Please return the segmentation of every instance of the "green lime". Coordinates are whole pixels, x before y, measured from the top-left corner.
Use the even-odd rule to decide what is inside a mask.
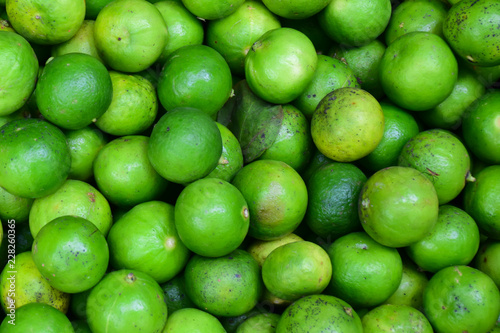
[[[327,293],[340,298],[344,300],[354,307],[371,307],[381,304],[397,290],[402,278],[403,263],[397,250],[380,244],[364,232],[354,232],[336,239],[327,249],[332,265],[332,277],[327,289]]]
[[[245,251],[238,249],[227,255],[215,258],[203,257],[198,255],[194,255],[185,267],[185,278],[186,290],[190,299],[201,309],[213,315],[226,317],[241,315],[251,310],[257,303],[262,291],[262,281],[259,266],[252,256]]]
[[[85,18],[88,20],[95,20],[97,16],[101,10],[103,8],[108,4],[114,0],[85,0],[86,9]]]
[[[481,170],[476,176],[476,181],[467,184],[464,193],[464,198],[463,202],[465,211],[474,219],[482,233],[492,239],[500,239],[500,205],[498,205],[500,194],[500,165],[492,165]]]
[[[35,238],[32,249],[33,261],[44,278],[56,289],[68,293],[78,293],[91,288],[99,282],[107,270],[109,258],[109,251],[106,239],[93,223],[81,217],[69,216],[62,216],[53,220],[42,228]]]
[[[328,5],[331,0],[264,0],[262,2],[269,10],[275,14],[285,18],[299,20],[308,18],[316,14]]]
[[[343,300],[333,296],[319,294],[304,297],[296,301],[286,308],[281,317],[276,328],[276,333],[292,333],[315,332],[338,332],[361,333],[363,330],[360,318],[350,305]]]
[[[218,178],[230,182],[234,177],[238,171],[242,168],[244,163],[243,158],[242,150],[239,142],[232,132],[225,126],[217,122],[216,124],[221,134],[222,142],[222,154],[215,169],[210,172],[206,177],[209,178]]]
[[[228,65],[223,58],[217,51],[210,47],[205,45],[189,45],[172,52],[165,62],[160,74],[157,91],[159,99],[162,105],[168,112],[178,107],[192,107],[206,112],[208,115],[213,116],[222,108],[231,95],[232,87],[231,73]]]
[[[391,16],[391,0],[360,1],[338,0],[332,0],[318,15],[319,23],[331,38],[340,44],[351,46],[361,46],[367,44],[375,39],[384,32]]]
[[[399,156],[398,161],[398,166],[411,167],[419,171],[432,182],[436,190],[439,200],[440,205],[448,203],[456,197],[465,188],[466,181],[470,179],[470,158],[467,150],[460,140],[453,133],[440,129],[433,129],[420,132],[408,141],[404,146]]]
[[[108,200],[112,203],[123,206],[133,206],[140,203],[156,199],[162,194],[168,185],[168,181],[164,179],[154,169],[148,158],[148,147],[150,139],[145,136],[136,135],[134,136],[125,136],[115,139],[104,146],[99,152],[95,159],[93,167],[95,180],[99,189]]]
[[[145,78],[137,74],[128,74],[112,71],[109,74],[111,79],[112,89],[112,98],[106,110],[97,119],[95,123],[98,128],[104,132],[117,136],[133,135],[138,134],[149,128],[155,120],[158,110],[158,105],[156,92],[152,83]]]
[[[348,65],[354,74],[361,88],[367,91],[379,100],[384,94],[384,93],[380,85],[379,70],[379,66],[386,49],[385,45],[377,39],[376,39],[363,46],[348,48],[340,45],[334,48],[330,51],[330,55]]]
[[[179,237],[174,220],[174,206],[160,201],[151,201],[139,204],[135,206],[114,223],[107,238],[110,252],[110,264],[117,269],[126,268],[145,272],[159,283],[163,283],[171,279],[183,269],[189,258],[190,253]]]
[[[273,240],[268,241],[256,240],[252,241],[247,248],[247,252],[251,254],[258,263],[261,268],[266,259],[272,251],[281,246],[290,243],[304,240],[300,237],[292,233],[281,238]]]
[[[182,0],[182,2],[187,9],[192,13],[198,17],[203,20],[214,20],[223,18],[233,13],[243,4],[245,0]]]
[[[438,128],[450,130],[456,129],[461,125],[464,114],[468,106],[477,99],[484,95],[485,91],[485,87],[481,82],[479,77],[471,71],[465,68],[459,68],[458,77],[451,94],[442,102],[431,110],[419,112],[418,115],[423,122],[431,128]]]
[[[384,131],[382,139],[376,148],[369,154],[359,161],[362,168],[371,172],[375,172],[386,167],[397,165],[399,155],[407,141],[419,133],[419,128],[417,122],[411,114],[389,102],[380,102],[384,116],[385,123],[384,126]]]
[[[312,174],[307,183],[309,202],[304,221],[315,234],[324,239],[331,242],[338,238],[351,232],[361,230],[361,226],[358,214],[357,202],[362,188],[367,179],[361,170],[354,165],[347,163],[331,162],[318,167]]]
[[[359,197],[358,206],[359,214],[364,230],[374,239],[383,245],[393,247],[405,247],[426,237],[437,222],[439,207],[438,197],[432,183],[427,177],[417,170],[409,167],[394,166],[379,170],[368,179],[363,188]]]
[[[325,55],[318,55],[318,64],[312,80],[302,93],[302,94],[293,101],[293,105],[299,109],[310,119],[322,99],[329,93],[336,89],[346,87],[359,87],[359,85],[353,71],[345,64],[339,60]]]
[[[363,316],[362,321],[364,333],[405,332],[434,333],[431,325],[422,312],[410,306],[403,305],[384,304],[373,309]]]
[[[43,117],[62,128],[75,130],[89,125],[102,115],[111,104],[113,93],[113,88],[109,72],[101,62],[88,54],[78,53],[70,53],[55,57],[46,65],[38,81],[36,103]]]
[[[25,222],[28,220],[29,215],[34,199],[29,198],[25,198],[14,195],[7,191],[2,187],[0,187],[0,220],[7,221],[11,219],[15,221],[17,225],[18,224]]]
[[[178,108],[163,115],[153,129],[148,146],[148,157],[155,170],[164,178],[175,183],[188,183],[206,176],[216,168],[222,153],[222,138],[215,121],[205,112],[190,108]]]
[[[67,41],[75,35],[83,22],[85,15],[85,0],[60,0],[52,1],[30,0],[8,0],[6,3],[6,9],[9,21],[16,31],[29,41],[37,44],[48,45],[58,44]]]
[[[277,28],[264,33],[251,47],[245,59],[245,74],[247,82],[253,92],[259,97],[271,103],[278,104],[285,104],[291,102],[302,94],[312,80],[317,66],[318,59],[314,46],[311,41],[306,35],[299,31],[291,28]]]
[[[52,46],[51,51],[51,55],[54,57],[60,56],[64,54],[71,53],[82,53],[90,55],[94,57],[103,62],[98,53],[95,45],[94,36],[94,27],[95,21],[91,20],[84,20],[80,28],[74,36],[69,40],[65,42],[58,44]]]
[[[293,168],[300,173],[307,165],[311,156],[311,148],[313,144],[310,132],[310,128],[309,121],[301,111],[292,105],[287,104],[282,106],[283,112],[283,121],[276,138],[272,144],[258,159],[265,159],[276,160],[284,162]]]
[[[58,290],[51,286],[38,270],[33,260],[31,251],[26,251],[15,256],[15,258],[5,266],[0,277],[0,299],[3,310],[7,313],[11,313],[11,309],[17,309],[26,304],[37,302],[47,304],[59,310],[63,313],[67,312],[70,301],[70,295]],[[11,288],[14,283],[15,289]]]
[[[319,151],[332,160],[340,162],[351,162],[359,159],[371,153],[381,141],[384,131],[384,117],[382,109],[378,101],[369,93],[359,88],[351,87],[337,89],[329,93],[321,100],[312,117],[311,124],[311,134],[314,142]]]
[[[221,19],[209,21],[206,28],[206,44],[219,52],[224,58],[228,64],[232,73],[239,75],[244,75],[244,64],[246,56],[253,44],[266,32],[281,27],[279,20],[275,17],[263,3],[258,1],[249,0],[244,2],[235,12]]]
[[[57,191],[51,194],[35,200],[30,211],[29,220],[30,229],[33,237],[36,237],[39,231],[47,224],[55,218],[68,215],[77,216],[86,219],[91,222],[106,236],[112,224],[112,218],[111,209],[107,200],[101,193],[91,185],[82,181],[74,180],[67,180]]]
[[[480,248],[474,261],[474,267],[478,269],[489,276],[495,283],[500,290],[500,242],[493,240],[488,240]]]
[[[495,164],[500,163],[500,91],[496,90],[491,90],[478,99],[469,106],[465,112],[462,125],[462,135],[468,148],[481,160],[488,163]]]
[[[191,301],[187,295],[184,276],[183,271],[176,276],[165,283],[161,284],[161,288],[163,289],[165,297],[165,301],[167,305],[169,313],[171,314],[176,311],[185,308],[196,308],[195,304]]]
[[[37,302],[27,304],[16,310],[13,319],[9,316],[5,317],[0,326],[0,330],[4,333],[20,333],[33,332],[56,333],[74,333],[70,320],[62,313],[51,306],[43,303],[35,303]]]
[[[2,101],[0,108],[0,116],[6,116],[11,114],[20,109],[28,100],[35,88],[39,67],[37,58],[30,44],[21,36],[14,32],[0,30],[0,56],[3,60],[0,64],[0,71],[2,74],[2,80],[0,84],[0,97]]]
[[[170,0],[166,1],[162,0],[155,3],[156,8],[159,10],[166,24],[168,32],[168,38],[164,48],[160,56],[156,61],[162,66],[169,55],[176,50],[184,46],[191,45],[199,45],[203,43],[204,33],[202,22],[199,20],[185,8],[181,1],[177,0]]]
[[[423,294],[424,310],[427,318],[434,328],[435,332],[486,332],[494,327],[500,312],[500,292],[490,277],[478,270],[467,266],[451,266],[441,270],[432,276]]]
[[[482,66],[494,66],[500,64],[500,55],[498,51],[500,47],[500,41],[496,32],[498,29],[498,17],[500,14],[500,3],[495,0],[464,0],[453,5],[448,12],[443,24],[443,32],[446,39],[453,50],[461,57],[472,63]]]
[[[325,250],[318,245],[314,243],[306,241],[296,241],[278,247],[269,254],[262,265],[262,275],[264,284],[269,291],[274,295],[282,299],[293,301],[307,295],[320,294],[327,287],[332,275],[332,267],[328,255]]]
[[[125,72],[138,72],[148,68],[158,59],[163,51],[168,38],[167,26],[161,14],[153,4],[142,0],[114,0],[101,9],[95,20],[94,33],[95,44],[101,58],[114,70]]]
[[[79,293],[71,294],[70,305],[69,311],[75,318],[82,319],[86,320],[87,316],[86,314],[87,302],[88,297],[93,288],[91,288],[87,290]]]
[[[245,166],[238,172],[233,180],[232,184],[240,190],[247,202],[250,213],[250,222],[249,235],[259,240],[271,240],[280,238],[294,231],[303,219],[307,208],[308,197],[306,185],[298,173],[284,162],[272,160],[257,160]]]
[[[99,129],[91,126],[88,126],[78,130],[71,130],[65,131],[66,139],[70,150],[71,158],[71,169],[68,177],[72,179],[87,181],[93,176],[93,163],[98,153],[107,143],[107,139]]]
[[[92,289],[87,302],[87,321],[93,333],[124,332],[130,333],[143,332],[161,332],[166,323],[168,311],[165,303],[162,289],[156,281],[145,273],[133,270],[123,269],[109,273]]]
[[[433,33],[416,31],[405,34],[388,46],[379,66],[380,74],[380,81],[385,94],[397,105],[408,110],[417,111],[427,110],[435,107],[447,98],[451,93],[456,82],[458,74],[458,66],[454,54],[444,40]]]
[[[189,333],[193,332],[202,333],[225,333],[226,331],[218,319],[209,313],[195,308],[185,308],[177,311],[169,316],[166,325],[161,333]]]
[[[64,134],[55,126],[45,121],[38,119],[19,119],[10,122],[0,128],[0,167],[2,171],[0,175],[0,185],[13,195],[29,198],[36,198],[48,195],[55,192],[65,181],[70,171],[71,159],[70,152]]]
[[[439,213],[438,220],[435,226],[427,236],[406,248],[409,257],[423,270],[432,272],[436,272],[445,267],[456,265],[466,265],[470,263],[478,251],[480,238],[479,230],[474,220],[464,211],[454,206],[448,205],[442,205],[439,209]]]
[[[241,192],[232,184],[218,178],[203,178],[195,181],[184,188],[178,197],[175,206],[175,225],[182,241],[191,251],[202,256],[211,257],[220,257],[228,254],[240,246],[247,235],[250,217],[247,203]]]
[[[238,326],[236,333],[273,333],[276,331],[276,327],[278,323],[281,316],[275,313],[261,313],[245,320],[245,321]]]
[[[433,33],[443,38],[443,22],[447,15],[448,8],[445,2],[438,0],[415,0],[409,1],[401,2],[392,13],[391,18],[384,34],[386,44],[389,45],[399,37],[407,33],[415,31],[421,31]]]

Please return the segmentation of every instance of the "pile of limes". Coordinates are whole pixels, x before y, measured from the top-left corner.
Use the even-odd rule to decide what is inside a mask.
[[[128,0],[0,0],[0,267],[1,332],[107,333],[328,332],[356,333],[397,332],[479,333],[500,332],[500,6],[499,0]]]

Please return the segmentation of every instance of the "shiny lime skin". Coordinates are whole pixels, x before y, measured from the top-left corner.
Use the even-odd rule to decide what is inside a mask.
[[[184,308],[186,309],[181,309],[170,315],[164,328],[163,333],[189,333],[193,332],[204,333],[226,333],[226,331],[218,319],[205,311],[195,308]]]
[[[74,333],[70,320],[61,312],[48,304],[34,302],[25,305],[16,310],[14,322],[10,317],[5,317],[0,326],[0,331],[4,333],[20,333],[33,332],[56,333]]]

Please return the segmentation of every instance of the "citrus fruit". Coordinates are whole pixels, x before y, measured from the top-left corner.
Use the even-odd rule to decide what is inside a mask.
[[[174,220],[174,206],[157,200],[139,204],[135,206],[114,223],[107,238],[110,252],[110,264],[117,269],[127,268],[145,272],[159,283],[163,283],[171,279],[181,271],[189,259],[189,251],[181,241],[177,232]]]
[[[466,180],[470,179],[470,158],[467,150],[460,140],[454,135],[446,130],[438,129],[433,129],[420,132],[408,141],[404,146],[398,158],[398,166],[413,167],[419,171],[432,182],[436,190],[440,205],[445,204],[456,198],[465,186]]]
[[[474,220],[464,211],[454,206],[448,205],[442,205],[439,209],[439,214],[437,222],[431,233],[419,241],[410,245],[406,250],[410,258],[423,270],[434,272],[446,267],[456,265],[466,265],[470,263],[478,250],[480,237],[479,230]]]
[[[417,170],[409,167],[394,166],[379,170],[369,178],[362,188],[358,203],[359,216],[364,230],[374,239],[382,245],[393,247],[404,247],[418,241],[427,236],[437,222],[439,207],[438,197],[431,181]]]
[[[245,77],[252,91],[259,97],[271,103],[278,104],[285,104],[290,102],[297,98],[306,88],[313,78],[317,65],[317,55],[314,46],[311,41],[306,35],[299,31],[291,28],[278,28],[266,32],[254,43],[248,52],[245,59]]]
[[[277,248],[283,245],[294,242],[304,240],[300,237],[292,233],[281,238],[274,240],[267,241],[257,240],[252,241],[247,248],[247,252],[249,252],[258,263],[261,268],[265,260],[272,251]]]
[[[65,181],[70,171],[71,159],[69,149],[64,134],[55,126],[45,121],[38,119],[19,119],[10,122],[0,128],[0,167],[2,171],[0,175],[0,185],[13,195],[29,198],[35,198],[45,196],[55,192]]]
[[[287,307],[281,316],[276,329],[276,333],[296,333],[307,332],[316,333],[328,331],[333,332],[344,332],[359,333],[363,332],[361,321],[358,315],[349,304],[343,300],[333,296],[317,294],[304,297],[298,300]]]
[[[458,67],[454,54],[442,38],[432,33],[417,31],[405,34],[388,46],[379,66],[380,80],[383,89],[388,98],[401,107],[413,111],[421,111],[430,109],[438,105],[450,95],[457,79]]]
[[[351,232],[356,231],[361,229],[358,213],[357,203],[360,192],[367,178],[359,168],[352,164],[335,162],[331,162],[317,168],[306,183],[308,192],[309,202],[304,221],[315,234],[329,241],[332,241]]]
[[[430,127],[452,130],[457,129],[462,123],[463,116],[468,106],[477,99],[481,97],[485,92],[485,88],[478,77],[471,71],[465,68],[460,67],[458,73],[458,78],[452,92],[445,100],[435,107],[427,111],[418,112],[418,115],[422,121]]]
[[[203,178],[195,181],[184,188],[178,197],[175,206],[175,224],[181,240],[190,250],[200,255],[210,257],[219,257],[228,254],[240,246],[248,232],[250,216],[248,206],[245,199],[239,190],[233,185],[223,180],[215,178]]]
[[[380,85],[379,72],[379,67],[381,60],[386,48],[384,44],[377,39],[376,39],[363,46],[348,48],[341,46],[334,47],[329,53],[333,57],[342,61],[352,70],[361,88],[367,91],[379,100],[384,94]]]
[[[92,290],[92,288],[91,288],[87,290],[79,293],[71,294],[69,313],[72,315],[76,318],[81,319],[85,319],[85,321],[87,317],[86,314],[87,300],[89,295]]]
[[[274,333],[276,329],[277,324],[280,318],[280,315],[275,313],[263,313],[256,315],[247,319],[237,327],[236,333]]]
[[[21,36],[15,32],[5,31],[0,31],[0,56],[2,59],[0,66],[0,73],[2,73],[2,80],[0,84],[0,97],[2,100],[0,107],[0,116],[5,116],[11,114],[21,108],[28,100],[35,88],[39,67],[37,58],[30,44]]]
[[[176,276],[165,283],[160,285],[164,292],[165,297],[165,301],[167,305],[169,313],[171,314],[176,311],[185,308],[196,308],[195,304],[191,301],[187,295],[184,276],[183,271]]]
[[[476,181],[467,184],[464,193],[463,202],[465,211],[474,219],[482,233],[492,239],[500,239],[500,206],[498,205],[500,194],[500,165],[492,165],[481,170],[476,176]]]
[[[297,97],[292,103],[305,114],[310,119],[319,103],[327,94],[336,89],[344,87],[360,87],[353,72],[348,66],[337,59],[324,55],[318,55],[318,64],[312,80],[299,97]]]
[[[379,102],[369,93],[359,88],[351,87],[337,89],[329,93],[321,100],[313,114],[311,122],[311,134],[314,142],[319,151],[332,160],[340,162],[351,162],[359,159],[367,155],[375,149],[383,137],[384,127],[384,116]]]
[[[361,1],[337,0],[332,0],[318,15],[318,19],[321,26],[333,40],[340,44],[351,46],[359,46],[367,44],[383,33],[388,23],[391,16],[391,0]]]
[[[202,111],[190,108],[178,108],[163,115],[156,124],[151,134],[148,146],[148,157],[154,169],[164,178],[175,183],[188,183],[206,176],[215,169],[222,154],[222,138],[215,121],[211,119],[209,115]]]
[[[381,305],[371,310],[362,317],[363,331],[365,333],[399,332],[409,332],[430,333],[434,332],[431,325],[423,313],[416,309],[406,305],[402,305],[384,304],[386,305]]]
[[[238,9],[242,5],[245,0],[182,0],[182,2],[187,9],[192,13],[198,17],[205,20],[213,20],[223,18],[229,15]]]
[[[32,206],[34,199],[27,198],[23,198],[12,194],[7,191],[2,187],[0,187],[0,220],[6,221],[10,219],[15,220],[17,225],[28,220],[30,210]]]
[[[27,251],[16,255],[13,261],[8,263],[3,269],[0,278],[0,300],[5,313],[10,313],[10,309],[17,309],[23,305],[35,302],[44,303],[49,305],[59,310],[63,313],[67,312],[70,300],[70,295],[53,288],[39,272],[33,260],[31,251]]]
[[[105,197],[95,188],[91,185],[82,181],[74,180],[67,180],[56,192],[41,198],[37,198],[33,203],[29,217],[29,222],[31,233],[35,238],[39,231],[47,224],[54,219],[62,216],[71,215],[81,217],[91,222],[106,236],[113,222],[111,209],[109,204]]]
[[[157,8],[149,2],[140,0],[117,0],[111,2],[100,11],[95,20],[94,33],[95,44],[99,54],[106,64],[115,70],[125,72],[138,72],[149,67],[159,58],[167,42],[168,34],[166,23]]]
[[[222,140],[222,154],[216,167],[205,177],[214,178],[218,178],[230,182],[236,174],[243,166],[244,161],[241,147],[239,142],[232,132],[225,126],[217,122],[216,124],[220,132]]]
[[[62,216],[53,220],[43,227],[35,238],[32,249],[33,261],[43,277],[47,279],[50,285],[63,292],[72,293],[82,292],[95,286],[104,275],[108,266],[109,256],[108,245],[105,238],[95,225],[84,218],[71,216]]]
[[[447,15],[448,8],[445,3],[439,0],[417,0],[415,1],[409,1],[401,2],[392,13],[391,18],[384,34],[386,44],[389,45],[399,37],[407,33],[415,31],[421,31],[433,33],[443,38],[443,22]]]
[[[317,168],[323,165],[333,161],[324,155],[314,146],[313,148],[312,146],[313,153],[312,151],[312,156],[305,170],[301,171],[301,175],[306,183]]]
[[[48,45],[58,44],[68,40],[76,34],[84,19],[85,15],[85,0],[58,0],[49,2],[38,0],[8,0],[6,3],[6,9],[9,21],[16,31],[29,41],[37,44]]]
[[[71,158],[71,168],[68,177],[71,179],[86,181],[90,179],[93,175],[93,163],[98,153],[105,145],[108,142],[102,131],[92,126],[88,126],[78,130],[71,130],[65,131],[66,139],[70,150]]]
[[[166,325],[161,333],[183,333],[181,332],[190,333],[225,333],[226,331],[218,319],[214,316],[204,311],[194,308],[185,308],[177,311],[169,316]]]
[[[87,320],[75,320],[71,321],[71,325],[72,325],[75,332],[76,333],[92,333],[92,332],[86,321]]]
[[[272,12],[277,15],[281,17],[298,20],[308,18],[318,13],[329,4],[330,0],[315,0],[311,1],[305,0],[287,0],[283,1],[279,0],[263,0],[264,5]]]
[[[500,4],[494,0],[465,0],[453,5],[448,12],[443,24],[443,33],[447,41],[453,50],[461,57],[472,63],[482,66],[494,66],[500,64],[500,56],[497,49],[500,48],[500,42],[497,36],[498,26],[497,21],[500,14]]]
[[[397,290],[381,304],[388,304],[405,305],[410,306],[421,311],[423,304],[423,292],[428,283],[428,279],[425,273],[418,269],[416,265],[411,260],[403,259],[403,265],[402,278]]]
[[[276,160],[284,162],[300,173],[307,165],[311,156],[311,148],[313,144],[310,132],[309,122],[302,112],[291,104],[282,105],[283,113],[283,121],[276,138],[272,144],[263,154],[259,156],[259,159],[265,159]]]
[[[478,269],[489,276],[490,276],[500,290],[500,242],[492,240],[489,240],[482,245],[478,252],[476,257],[474,261],[474,267]]]
[[[401,280],[403,267],[402,260],[397,250],[380,244],[375,241],[365,232],[353,232],[335,240],[327,249],[332,265],[332,277],[327,289],[327,293],[340,298],[355,307],[371,307],[381,304],[397,290]],[[373,274],[376,270],[377,274]]]
[[[203,43],[204,33],[202,22],[199,20],[185,8],[181,1],[176,1],[170,0],[168,1],[159,1],[155,3],[156,8],[159,10],[166,24],[168,32],[168,38],[164,48],[157,62],[162,65],[170,54],[174,51],[184,46],[191,45],[198,45]]]
[[[315,47],[318,55],[321,54],[326,54],[332,44],[332,40],[327,35],[325,31],[321,27],[317,19],[317,14],[312,16],[304,19],[289,19],[281,17],[280,21],[283,27],[287,27],[295,29],[305,34],[311,41]]]
[[[2,322],[0,326],[0,331],[7,333],[43,332],[48,333],[74,333],[70,320],[62,313],[50,305],[35,302],[27,304],[16,310],[13,318],[7,316]]]
[[[148,150],[149,138],[145,136],[136,135],[134,136],[124,136],[116,139],[106,144],[99,152],[94,161],[94,177],[99,189],[108,200],[116,205],[129,206],[133,206],[140,203],[156,199],[165,189],[168,185],[168,181],[164,179],[155,171],[148,158]]]
[[[164,300],[163,292],[161,288],[155,280],[145,273],[133,270],[124,269],[108,273],[92,290],[87,301],[87,321],[93,333],[113,332],[128,332],[132,333],[139,332],[161,333],[166,323],[168,310]]]
[[[119,136],[132,135],[139,134],[150,127],[155,120],[158,110],[158,103],[155,89],[152,83],[143,77],[137,74],[128,74],[112,71],[109,74],[111,79],[112,87],[112,98],[105,111],[99,116],[95,122],[96,126],[102,131],[112,135]]]
[[[262,275],[264,284],[269,291],[274,295],[283,299],[292,301],[307,295],[319,294],[327,287],[332,275],[332,267],[327,253],[318,245],[314,243],[306,241],[298,241],[280,246],[273,250],[264,261],[262,268]]]
[[[225,317],[219,317],[219,319],[224,327],[228,333],[235,333],[239,325],[245,321],[247,319],[257,315],[263,313],[264,310],[265,313],[269,312],[265,309],[260,309],[258,305],[257,306],[242,315]]]
[[[490,277],[478,270],[467,266],[450,266],[439,271],[431,278],[423,294],[424,313],[432,325],[436,333],[447,332],[486,332],[494,327],[500,312],[500,292]]]
[[[37,84],[37,92],[36,103],[41,114],[48,120],[61,128],[70,129],[79,129],[89,125],[104,113],[111,103],[113,92],[112,82],[108,71],[104,65],[94,57],[81,53],[70,53],[56,57],[45,66]]]
[[[243,250],[238,249],[227,255],[215,258],[203,257],[195,254],[186,265],[184,274],[185,278],[186,290],[189,297],[199,308],[215,316],[234,316],[241,315],[251,310],[257,303],[262,290],[262,281],[259,267],[257,263],[250,254]]]
[[[103,62],[98,53],[95,45],[94,36],[94,27],[95,21],[91,20],[84,20],[82,24],[77,32],[72,38],[65,42],[57,44],[52,46],[51,51],[51,55],[54,57],[69,53],[82,53],[90,55],[94,57]]]
[[[486,163],[496,164],[500,163],[500,91],[494,90],[488,92],[471,104],[465,112],[462,125],[462,135],[467,146],[473,154]]]
[[[237,173],[232,182],[234,186],[240,190],[248,205],[250,213],[250,225],[248,234],[256,239],[265,240],[271,240],[280,238],[294,231],[303,219],[306,211],[308,198],[306,185],[298,173],[284,162],[271,160],[257,160],[246,165]]]
[[[209,116],[214,116],[230,97],[232,88],[231,73],[228,65],[220,54],[215,50],[205,45],[190,45],[181,48],[173,52],[166,60],[160,74],[157,91],[159,99],[162,105],[168,112],[178,107],[190,107],[205,111]]]
[[[85,14],[85,18],[88,20],[95,20],[98,14],[101,10],[103,8],[108,4],[114,0],[85,0],[86,10]]]
[[[281,23],[269,10],[262,2],[250,0],[244,2],[235,12],[221,19],[209,21],[206,28],[206,44],[219,52],[224,58],[228,64],[233,74],[244,75],[244,64],[246,56],[253,44],[267,31],[281,27]]]
[[[419,128],[417,122],[411,114],[389,102],[380,102],[384,117],[384,131],[382,139],[376,148],[369,154],[360,160],[359,162],[363,169],[374,172],[387,167],[397,165],[399,155],[407,141],[419,133]]]

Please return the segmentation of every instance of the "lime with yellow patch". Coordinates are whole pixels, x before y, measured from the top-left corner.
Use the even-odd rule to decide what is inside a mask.
[[[95,45],[94,34],[94,28],[95,20],[84,20],[82,24],[76,34],[69,40],[52,46],[51,51],[52,58],[58,56],[68,53],[82,53],[90,55],[94,57],[103,62],[99,55],[99,54]]]

